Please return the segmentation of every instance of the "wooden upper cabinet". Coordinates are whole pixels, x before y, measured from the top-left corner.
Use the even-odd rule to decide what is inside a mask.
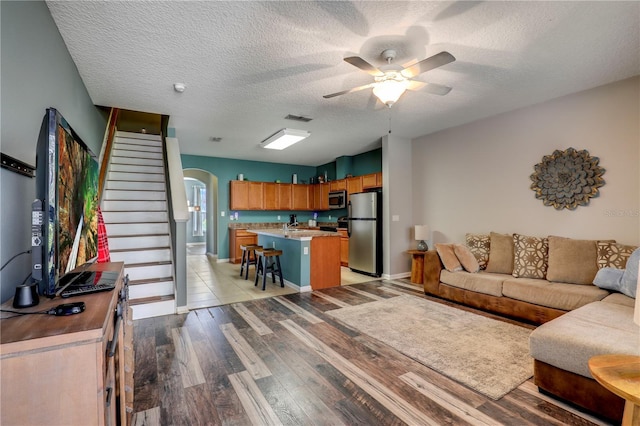
[[[379,172],[377,173],[365,175],[362,176],[362,185],[363,189],[375,188],[379,188],[382,187],[382,174],[383,173]]]
[[[346,179],[342,179],[338,180],[335,180],[330,182],[330,191],[336,191],[345,190],[345,192],[347,188],[347,184]]]
[[[359,176],[355,177],[351,177],[346,179],[347,181],[347,193],[350,194],[362,192],[363,188],[363,181],[362,176]]]
[[[278,206],[277,210],[292,210],[292,184],[288,183],[276,183],[279,202],[278,200]]]
[[[311,210],[311,203],[313,198],[309,196],[312,195],[312,185],[304,184],[292,184],[292,210]]]
[[[330,189],[330,185],[326,183],[319,184],[313,185],[313,210],[318,211],[324,211],[329,210],[329,202],[328,198]]]
[[[229,206],[230,210],[259,210],[263,209],[263,182],[237,181],[231,181],[230,185]]]
[[[263,185],[263,194],[264,210],[279,210],[279,197],[278,184],[276,183],[265,182]]]

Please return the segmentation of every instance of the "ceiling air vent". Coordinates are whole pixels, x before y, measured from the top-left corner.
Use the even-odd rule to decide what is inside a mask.
[[[312,118],[304,117],[305,116],[300,116],[289,114],[285,117],[285,119],[302,122],[308,122],[312,120]]]
[[[209,138],[209,141],[212,142],[220,142],[222,141],[222,137],[213,137],[213,136]]]

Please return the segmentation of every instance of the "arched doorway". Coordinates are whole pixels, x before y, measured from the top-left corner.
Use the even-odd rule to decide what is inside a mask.
[[[194,243],[204,243],[204,253],[215,256],[218,254],[217,239],[218,230],[217,227],[218,193],[218,180],[216,176],[206,171],[198,169],[184,169],[183,173],[185,180],[185,187],[187,198],[189,202],[190,217],[187,227],[187,244]]]

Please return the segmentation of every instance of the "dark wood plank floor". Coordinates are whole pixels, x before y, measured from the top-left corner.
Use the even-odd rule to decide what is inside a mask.
[[[379,341],[350,329],[324,313],[341,305],[355,305],[404,294],[435,300],[424,295],[420,289],[405,280],[385,281],[379,280],[347,287],[326,289],[319,292],[296,294],[192,311],[187,314],[144,319],[135,322],[135,380],[134,425],[248,425],[252,424],[317,425],[397,425],[401,424],[472,425],[498,424],[513,425],[582,425],[607,424],[578,410],[539,393],[531,379],[496,402],[418,363]]]

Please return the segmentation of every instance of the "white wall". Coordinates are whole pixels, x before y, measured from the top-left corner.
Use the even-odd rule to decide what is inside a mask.
[[[415,241],[412,241],[411,231],[414,224],[412,201],[413,200],[411,163],[412,145],[410,140],[389,135],[382,138],[383,176],[383,274],[384,278],[397,278],[410,275],[410,257],[404,252],[409,249],[415,248]]]
[[[414,221],[428,224],[433,232],[433,242],[462,242],[466,232],[485,233],[491,231],[541,236],[552,235],[589,239],[612,238],[621,243],[640,245],[640,76],[625,80],[419,138],[413,141]],[[557,149],[564,150],[570,147],[588,150],[591,156],[599,157],[601,167],[607,169],[603,177],[606,183],[600,190],[600,196],[573,211],[555,209],[544,205],[530,188],[534,165]]]

